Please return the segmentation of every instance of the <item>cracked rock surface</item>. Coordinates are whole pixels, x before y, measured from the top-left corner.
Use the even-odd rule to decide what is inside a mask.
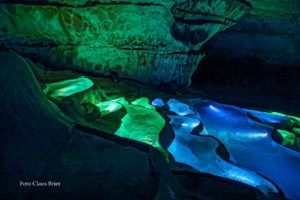
[[[160,1],[154,0],[142,1],[138,0],[116,1],[72,1],[62,0],[37,2],[17,0],[19,1],[2,1],[0,5],[0,27],[1,39],[0,44],[4,46],[15,50],[40,62],[47,63],[48,67],[59,68],[70,68],[80,71],[109,76],[115,74],[120,77],[132,79],[153,85],[165,84],[184,85],[190,84],[190,78],[204,55],[200,47],[215,34],[235,24],[250,8],[250,4],[245,1],[229,0],[183,1],[168,0]]]

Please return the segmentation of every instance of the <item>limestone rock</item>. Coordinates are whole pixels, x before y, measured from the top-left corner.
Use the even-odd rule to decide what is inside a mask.
[[[5,95],[0,96],[0,112],[1,116],[0,125],[1,158],[0,167],[2,175],[0,181],[0,194],[3,199],[39,199],[47,197],[47,199],[113,199],[160,199],[229,199],[236,200],[248,198],[254,199],[271,199],[266,197],[256,189],[243,184],[211,175],[199,173],[186,166],[173,163],[167,163],[157,151],[148,145],[125,139],[90,128],[84,127],[69,120],[52,107],[43,93],[30,69],[35,64],[12,52],[1,52],[0,57],[1,71],[0,69],[1,90]],[[55,188],[35,187],[19,187],[19,181],[52,181],[60,182],[60,186]]]
[[[204,54],[200,50],[201,46],[210,38],[217,33],[235,24],[250,8],[250,4],[245,1],[229,0],[185,1],[166,0],[162,1],[154,0],[143,1],[139,0],[121,1],[92,1],[84,0],[78,1],[60,0],[50,0],[37,4],[32,1],[15,1],[24,3],[19,4],[9,3],[2,3],[0,7],[0,21],[1,45],[15,50],[25,55],[47,64],[47,67],[64,68],[69,68],[79,71],[110,76],[113,72],[124,78],[128,78],[154,85],[171,82],[176,85],[189,85],[190,78]]]

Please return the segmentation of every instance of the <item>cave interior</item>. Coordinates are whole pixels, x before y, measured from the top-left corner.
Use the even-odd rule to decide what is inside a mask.
[[[300,160],[300,89],[299,85],[300,69],[300,1],[296,0],[0,0],[0,78],[1,82],[0,113],[1,170],[0,187],[0,199],[158,199],[240,200],[283,199],[299,200]]]

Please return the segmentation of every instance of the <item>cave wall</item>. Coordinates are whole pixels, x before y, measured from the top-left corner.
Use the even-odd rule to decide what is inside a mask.
[[[64,0],[47,0],[43,1],[27,0],[0,1],[0,46],[14,50],[49,67],[56,68],[70,68],[78,71],[110,76],[112,74],[154,85],[158,85],[162,83],[169,83],[179,85],[186,85],[190,84],[190,78],[204,54],[200,49],[202,45],[217,33],[226,29],[236,23],[250,9],[250,5],[247,1],[235,0],[208,0],[204,1],[172,0],[149,0],[145,1],[139,0],[116,1],[112,0],[101,1],[97,0],[82,0],[78,1]]]
[[[286,92],[292,92],[299,89],[298,85],[300,74],[300,58],[299,54],[300,48],[300,1],[296,0],[252,0],[253,9],[238,24],[217,35],[204,45],[202,50],[206,52],[206,58],[199,64],[199,71],[196,72],[193,81],[197,84],[204,84],[208,83],[222,85],[241,85],[248,89],[252,87],[259,87],[272,88],[275,90],[284,89],[289,90]]]

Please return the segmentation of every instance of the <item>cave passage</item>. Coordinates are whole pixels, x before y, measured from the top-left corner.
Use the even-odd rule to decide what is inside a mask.
[[[299,136],[300,118],[270,111],[262,112],[218,103],[207,99],[191,98],[182,100],[172,99],[153,98],[151,102],[148,97],[135,98],[131,101],[127,100],[132,97],[120,97],[107,101],[93,100],[95,106],[100,114],[100,118],[118,112],[123,106],[126,112],[120,120],[120,127],[111,134],[148,144],[156,148],[169,160],[169,155],[177,162],[189,165],[198,171],[211,174],[247,184],[258,189],[266,195],[279,192],[277,186],[281,189],[288,198],[295,199],[300,198],[300,193],[294,186],[299,179],[300,151],[298,140]],[[174,136],[169,142],[167,146],[162,146],[158,137],[167,123],[173,128]],[[229,159],[219,154],[217,149],[224,145],[223,152],[229,151]],[[78,85],[78,83],[66,80],[63,87],[67,88]],[[89,98],[97,95],[89,95],[82,104],[91,102]],[[87,78],[82,77],[82,81],[86,82]],[[82,92],[81,88],[78,88],[78,93]],[[277,171],[277,166],[283,170]],[[60,91],[64,88],[56,88]],[[54,97],[49,95],[50,99]],[[68,98],[69,94],[64,97]],[[200,125],[204,126],[199,129]]]
[[[47,194],[52,199],[107,199],[154,200],[167,199],[270,200],[299,200],[300,160],[299,62],[299,4],[294,0],[139,0],[0,0],[0,117],[0,172],[0,195],[9,199],[40,199]],[[47,187],[35,187],[36,181]],[[57,181],[58,187],[52,187],[51,182]]]

